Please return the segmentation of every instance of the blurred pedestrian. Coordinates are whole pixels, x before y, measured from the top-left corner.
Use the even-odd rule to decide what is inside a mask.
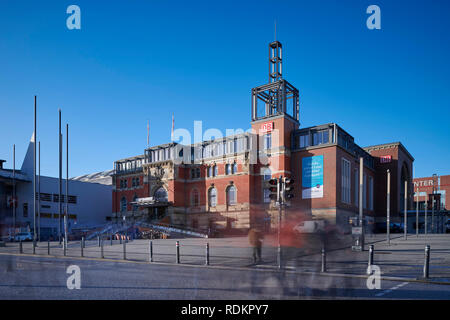
[[[253,249],[253,259],[254,263],[261,262],[261,251],[263,238],[264,238],[262,233],[259,229],[255,228],[251,228],[248,234],[249,242]]]

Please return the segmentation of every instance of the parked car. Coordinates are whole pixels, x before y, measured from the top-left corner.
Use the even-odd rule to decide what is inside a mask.
[[[16,234],[14,238],[15,241],[31,241],[33,240],[33,236],[31,232],[23,232]]]
[[[318,220],[314,221],[303,221],[294,226],[294,230],[300,233],[313,233],[317,232],[324,227],[324,221],[322,220]]]
[[[390,233],[402,233],[403,231],[403,223],[400,224],[396,223],[390,223]],[[386,233],[387,229],[386,228],[386,222],[378,222],[380,223],[375,223],[375,232],[378,233]]]

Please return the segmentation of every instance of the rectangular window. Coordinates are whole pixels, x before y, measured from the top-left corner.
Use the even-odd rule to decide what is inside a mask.
[[[24,203],[23,206],[23,217],[28,217],[28,203]]]
[[[316,146],[314,145],[324,144],[329,142],[329,134],[328,130],[321,130],[323,131],[314,132],[313,135],[313,145]]]
[[[215,175],[213,176],[218,176],[218,169],[217,165],[214,165],[214,169],[213,167],[214,171],[213,174]]]
[[[169,148],[165,148],[164,150],[165,156],[165,160],[169,160],[170,158]]]
[[[341,172],[341,198],[342,202],[351,204],[350,195],[350,180],[351,182],[350,173],[350,163],[347,159],[342,159]]]
[[[77,196],[70,196],[69,194],[68,199],[68,203],[75,204],[77,203]]]
[[[305,135],[300,135],[300,148],[308,147],[310,145],[309,142],[309,134],[303,134]]]
[[[272,142],[271,135],[270,133],[265,135],[264,136],[264,150],[267,150],[272,148]]]

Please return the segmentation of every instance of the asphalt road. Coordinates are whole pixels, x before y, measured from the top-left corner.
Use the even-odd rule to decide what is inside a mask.
[[[225,300],[256,299],[261,300],[284,299],[450,299],[450,285],[429,284],[420,282],[410,282],[381,280],[381,289],[368,289],[366,284],[367,278],[358,277],[324,276],[317,274],[297,274],[289,272],[282,273],[257,267],[249,268],[164,264],[153,264],[133,261],[119,262],[98,259],[56,258],[41,256],[6,255],[0,255],[0,299],[101,299],[110,299],[121,300],[134,299],[155,300],[159,299],[170,300]],[[67,284],[68,277],[67,268],[72,265],[77,265],[80,269],[80,289],[68,289]]]

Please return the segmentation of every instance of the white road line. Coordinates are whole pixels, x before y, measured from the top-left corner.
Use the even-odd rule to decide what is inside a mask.
[[[410,282],[404,282],[391,288],[383,291],[374,295],[377,297],[380,297],[391,292],[404,286],[408,284]]]

